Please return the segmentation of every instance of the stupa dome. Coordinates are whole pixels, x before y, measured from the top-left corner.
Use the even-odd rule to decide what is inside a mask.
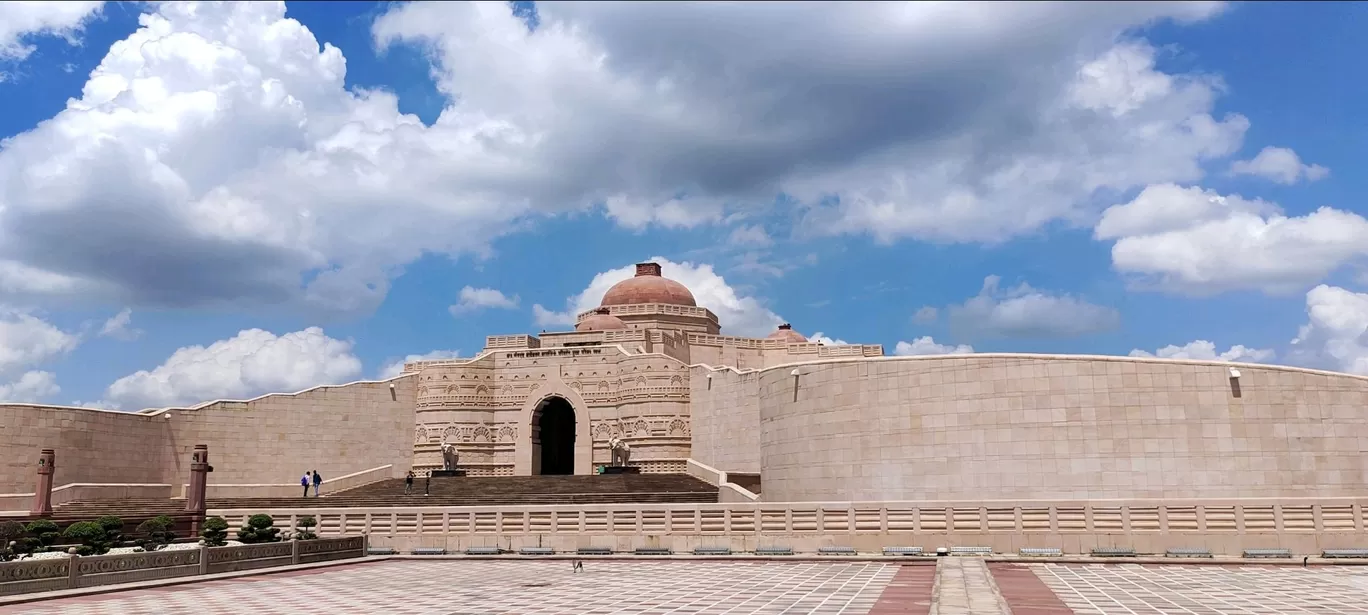
[[[626,329],[627,325],[620,319],[610,314],[608,309],[604,308],[597,308],[593,314],[583,319],[575,326],[575,330],[581,332],[616,330]]]
[[[787,341],[793,343],[799,343],[808,342],[807,338],[792,329],[791,324],[785,323],[778,326],[777,330],[768,335],[766,339]]]
[[[696,302],[691,292],[683,284],[661,276],[661,266],[656,263],[638,263],[635,277],[619,282],[609,289],[601,302],[602,306],[641,304],[662,304],[686,306],[697,306]]]

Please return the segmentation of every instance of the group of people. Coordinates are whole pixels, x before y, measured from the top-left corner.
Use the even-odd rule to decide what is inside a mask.
[[[306,472],[301,479],[301,485],[304,491],[304,497],[308,497],[310,486],[312,486],[314,491],[315,497],[319,497],[319,491],[323,480],[316,470],[312,470]]]
[[[405,495],[411,495],[413,485],[415,477],[415,473],[413,471],[409,471],[406,476],[405,481]],[[424,495],[426,496],[430,495],[431,476],[429,475],[425,477],[424,484]]]

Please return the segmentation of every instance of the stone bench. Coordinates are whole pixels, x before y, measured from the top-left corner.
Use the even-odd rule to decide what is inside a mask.
[[[419,547],[412,549],[411,554],[413,555],[428,556],[441,555],[446,555],[447,552],[445,548],[427,547]]]
[[[1136,557],[1137,554],[1135,549],[1127,547],[1097,547],[1090,550],[1091,556],[1096,557]]]
[[[857,554],[856,550],[852,547],[846,546],[826,546],[818,548],[819,555],[850,555],[852,556]]]
[[[588,547],[579,547],[576,551],[576,555],[612,555],[613,551],[612,548],[608,547],[586,546]]]
[[[884,556],[919,556],[923,555],[923,547],[883,547],[882,552]]]
[[[1322,557],[1329,559],[1368,558],[1368,549],[1362,548],[1351,548],[1347,549],[1327,549],[1322,552]]]
[[[698,546],[693,551],[693,555],[701,555],[724,556],[732,554],[732,550],[728,547],[706,546]]]
[[[555,549],[548,547],[524,547],[519,550],[519,555],[531,556],[546,555],[555,555]]]
[[[372,556],[379,556],[398,555],[398,550],[388,547],[372,547],[367,549],[367,555]]]
[[[949,550],[950,555],[955,556],[991,556],[993,552],[991,547],[975,546],[952,546]]]
[[[669,548],[661,547],[639,547],[634,550],[634,555],[672,555],[673,551]]]
[[[464,552],[465,555],[501,555],[503,552],[502,548],[498,547],[468,547]]]
[[[1282,558],[1291,558],[1292,555],[1289,549],[1275,548],[1267,549],[1245,549],[1243,552],[1243,557],[1253,559]]]
[[[1165,556],[1175,558],[1212,558],[1213,556],[1209,549],[1203,548],[1173,548],[1166,551]]]
[[[1019,549],[1019,555],[1024,556],[1047,557],[1055,557],[1062,556],[1062,550],[1058,548],[1033,548],[1027,547]]]
[[[768,556],[793,555],[795,551],[790,547],[771,546],[767,547],[759,547],[754,551],[755,555]]]

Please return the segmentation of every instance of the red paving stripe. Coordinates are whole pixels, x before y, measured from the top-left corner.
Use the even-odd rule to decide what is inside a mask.
[[[868,615],[929,615],[936,572],[936,566],[932,564],[906,564],[900,566],[899,570],[884,590]]]
[[[1026,565],[1007,563],[991,563],[989,569],[1002,596],[1014,615],[1070,615],[1074,612]]]

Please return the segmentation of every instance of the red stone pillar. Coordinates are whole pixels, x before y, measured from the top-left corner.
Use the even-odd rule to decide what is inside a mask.
[[[194,513],[198,516],[192,525],[192,532],[199,532],[200,519],[206,512],[207,473],[214,469],[209,465],[207,445],[197,444],[193,449],[189,492],[186,495],[186,511]]]
[[[51,515],[53,511],[51,500],[51,495],[53,484],[53,477],[55,469],[55,449],[42,449],[38,460],[37,483],[31,513],[35,515]]]

